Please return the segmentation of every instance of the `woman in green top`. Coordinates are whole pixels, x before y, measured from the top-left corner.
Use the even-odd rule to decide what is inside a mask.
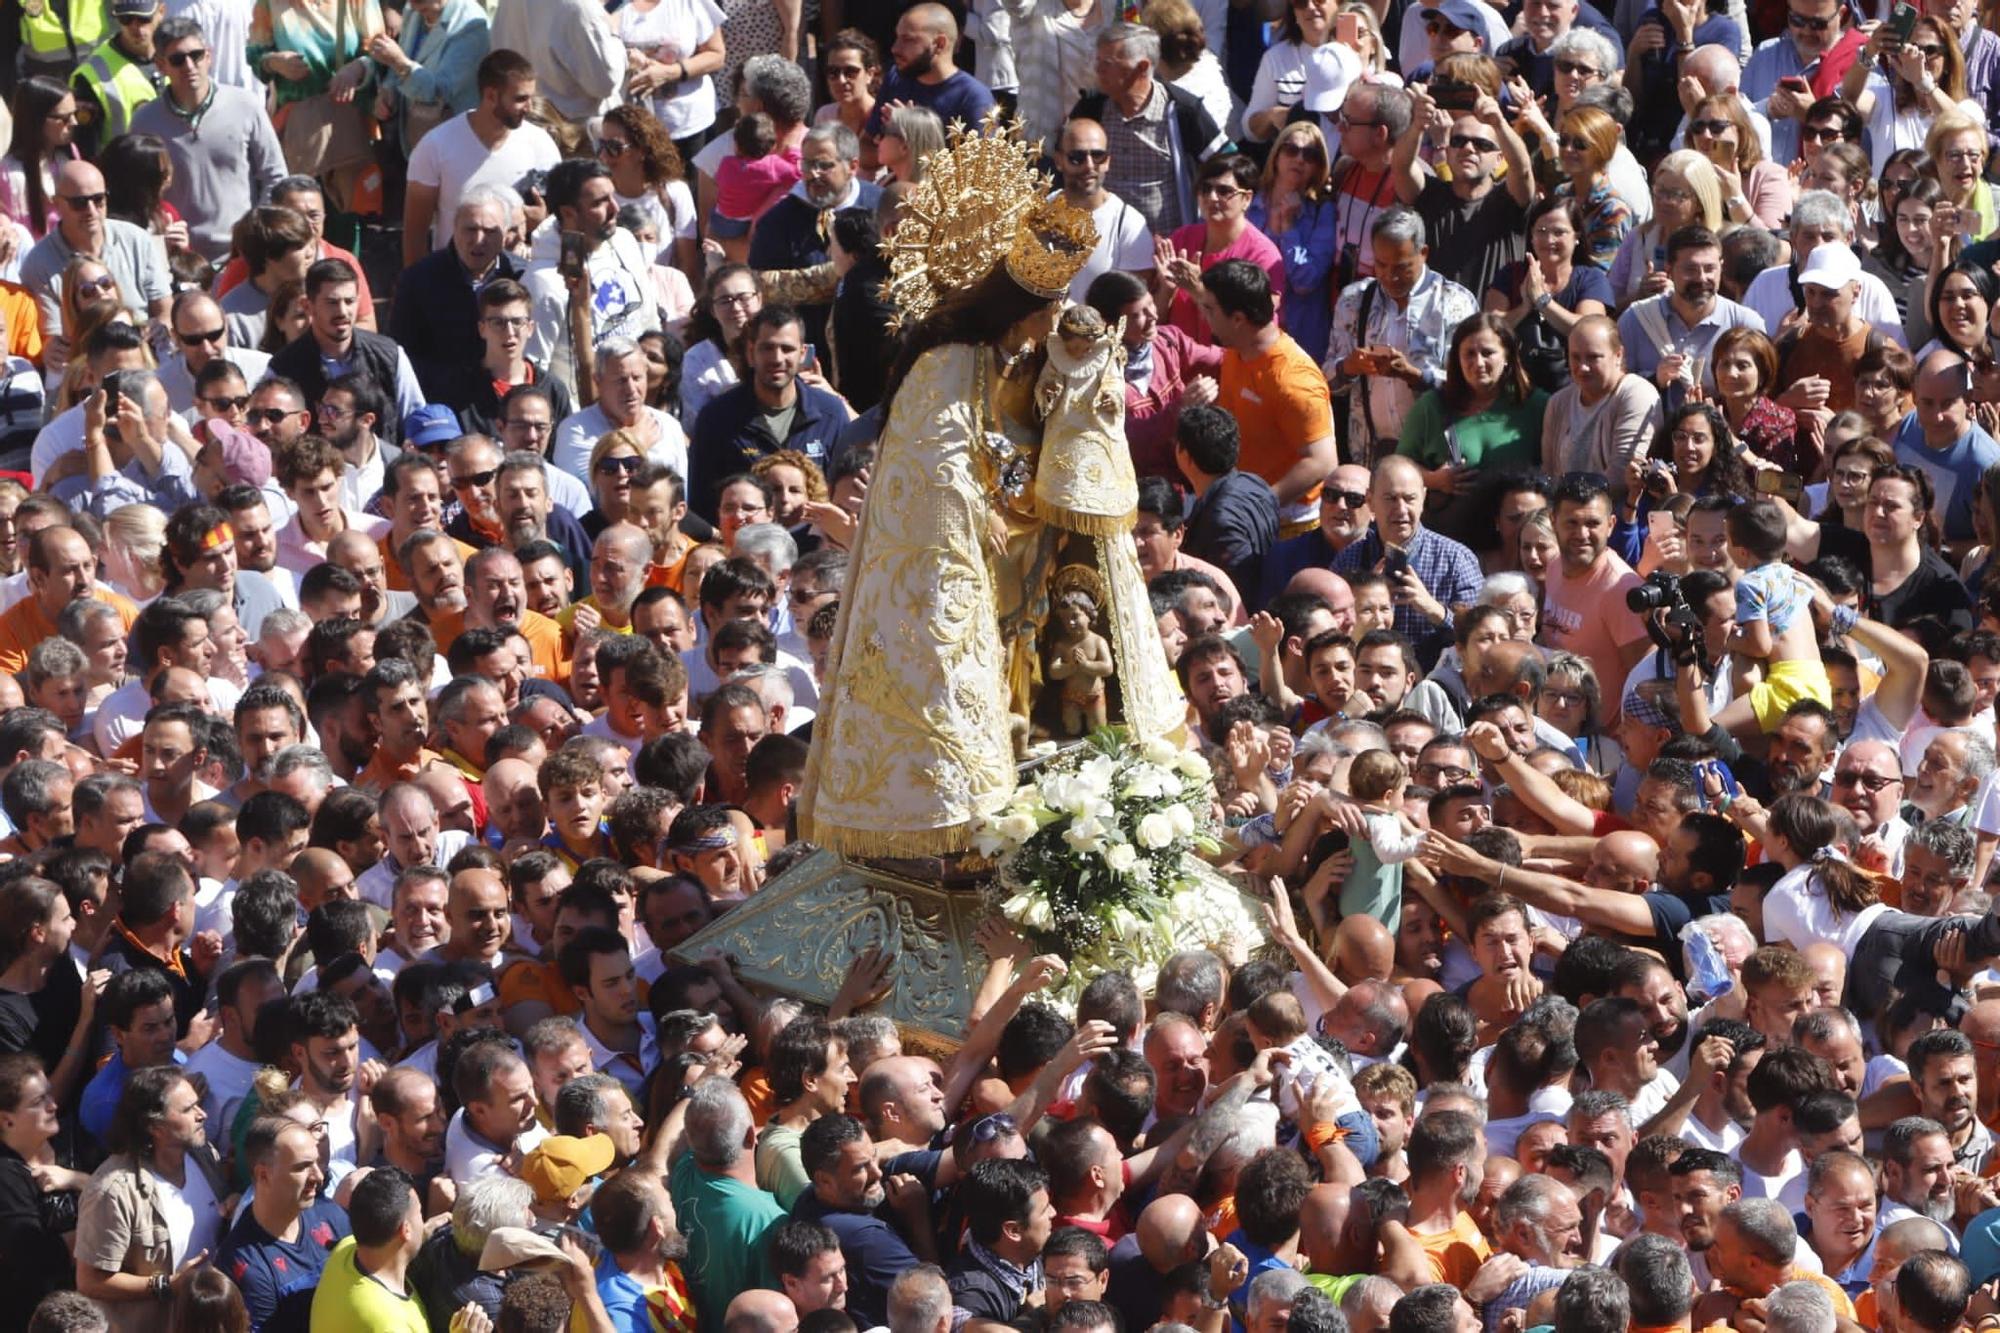
[[[1478,531],[1492,532],[1488,511],[1493,486],[1505,472],[1536,470],[1540,454],[1542,421],[1548,394],[1531,386],[1522,365],[1515,337],[1503,315],[1485,311],[1462,322],[1453,335],[1443,386],[1420,395],[1405,418],[1397,452],[1418,462],[1427,487],[1439,497],[1450,497],[1425,518],[1432,528],[1479,548]]]

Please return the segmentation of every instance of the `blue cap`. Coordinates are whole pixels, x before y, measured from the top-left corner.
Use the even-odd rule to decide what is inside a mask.
[[[421,406],[407,415],[402,422],[404,444],[419,448],[452,441],[464,434],[455,412],[445,404],[434,403]]]
[[[1438,4],[1424,4],[1421,16],[1427,19],[1434,14],[1440,15],[1455,28],[1473,33],[1479,37],[1483,48],[1487,40],[1488,28],[1480,12],[1481,6],[1478,0],[1439,0]]]
[[[2000,1207],[1980,1213],[1966,1225],[1959,1256],[1968,1269],[1975,1286],[1981,1286],[2000,1275]]]

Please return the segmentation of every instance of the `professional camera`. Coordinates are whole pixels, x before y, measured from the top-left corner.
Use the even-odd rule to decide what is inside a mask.
[[[1687,601],[1678,576],[1666,570],[1656,570],[1639,586],[1626,593],[1627,607],[1645,620],[1650,637],[1678,663],[1704,665],[1702,616]]]

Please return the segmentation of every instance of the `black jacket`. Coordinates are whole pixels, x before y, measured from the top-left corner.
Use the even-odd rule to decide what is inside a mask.
[[[355,371],[367,373],[391,406],[388,419],[377,423],[376,432],[382,438],[401,445],[401,415],[394,410],[398,380],[398,343],[386,336],[356,327],[353,331],[351,363]],[[328,384],[316,338],[309,329],[273,356],[269,369],[271,374],[289,378],[300,385],[310,406],[317,407]]]
[[[452,403],[467,393],[468,370],[476,373],[486,350],[477,325],[476,290],[454,248],[448,245],[403,271],[397,282],[389,335],[405,349],[427,401]],[[524,267],[511,254],[503,252],[489,281],[502,277],[519,281]]]

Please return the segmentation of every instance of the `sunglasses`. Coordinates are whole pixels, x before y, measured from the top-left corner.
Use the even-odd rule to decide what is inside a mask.
[[[250,401],[250,394],[238,396],[222,396],[204,397],[201,401],[212,409],[218,412],[237,412],[245,409]]]
[[[1829,30],[1835,21],[1833,17],[1818,17],[1803,15],[1794,10],[1787,13],[1787,23],[1790,27],[1820,32]]]
[[[1918,44],[1912,43],[1911,47],[1923,56],[1926,60],[1943,59],[1946,50],[1941,45],[1931,44]]]
[[[1360,509],[1366,505],[1367,497],[1365,493],[1326,488],[1323,492],[1322,503],[1338,505],[1351,509]]]
[[[1321,150],[1311,142],[1293,139],[1278,145],[1279,156],[1308,156],[1317,159],[1323,156]]]
[[[595,472],[606,475],[616,474],[635,475],[642,465],[643,460],[635,455],[631,457],[607,457],[599,460],[594,467]]]
[[[598,141],[598,150],[601,155],[607,157],[617,157],[629,150],[631,146],[629,142],[618,140],[607,139]]]
[[[862,77],[865,71],[862,65],[831,65],[826,67],[826,74],[829,79],[846,79]]]
[[[1224,199],[1232,198],[1250,193],[1231,184],[1212,181],[1201,185],[1197,192],[1200,196]]]
[[[1100,164],[1108,162],[1110,154],[1107,150],[1077,149],[1067,151],[1066,160],[1070,165],[1081,166],[1090,163]]]
[[[1560,147],[1565,150],[1583,153],[1591,152],[1593,147],[1588,141],[1582,138],[1573,136],[1563,136],[1559,139]]]
[[[1878,792],[1895,783],[1902,781],[1901,778],[1868,773],[1859,771],[1837,771],[1832,778],[1832,785],[1836,787],[1845,786],[1858,786],[1870,793]]]
[[[58,196],[78,210],[100,208],[106,205],[108,195],[103,192],[69,196]]]
[[[1727,119],[1704,119],[1689,122],[1689,131],[1693,134],[1705,134],[1713,138],[1719,138],[1734,128],[1734,122]]]
[[[980,1118],[969,1127],[968,1133],[972,1144],[983,1145],[999,1139],[1014,1137],[1019,1133],[1018,1124],[1013,1116],[1004,1112],[995,1112]]]
[[[1447,141],[1450,148],[1463,150],[1468,149],[1481,153],[1492,153],[1497,151],[1497,146],[1493,141],[1468,135],[1452,134]]]
[[[1823,125],[1821,126],[1808,126],[1802,131],[1801,138],[1809,142],[1844,142],[1845,135],[1843,130],[1836,126]]]
[[[115,276],[107,275],[78,283],[80,292],[91,293],[109,293],[117,291],[117,281]]]
[[[206,60],[210,53],[205,49],[197,49],[187,50],[168,53],[165,58],[171,67],[179,69],[197,65]]]
[[[294,415],[290,410],[273,408],[253,409],[246,413],[246,420],[253,424],[275,425]]]
[[[226,330],[219,327],[211,330],[181,333],[177,334],[179,341],[185,345],[190,346],[223,342],[226,337]]]
[[[498,469],[494,468],[462,476],[452,476],[451,485],[455,488],[483,488],[491,484],[497,475]]]
[[[510,428],[533,434],[546,434],[552,430],[552,423],[520,419],[508,419],[501,422],[502,427]]]
[[[1573,77],[1595,77],[1599,76],[1599,71],[1593,66],[1566,59],[1560,59],[1555,62],[1555,69],[1560,73]]]

